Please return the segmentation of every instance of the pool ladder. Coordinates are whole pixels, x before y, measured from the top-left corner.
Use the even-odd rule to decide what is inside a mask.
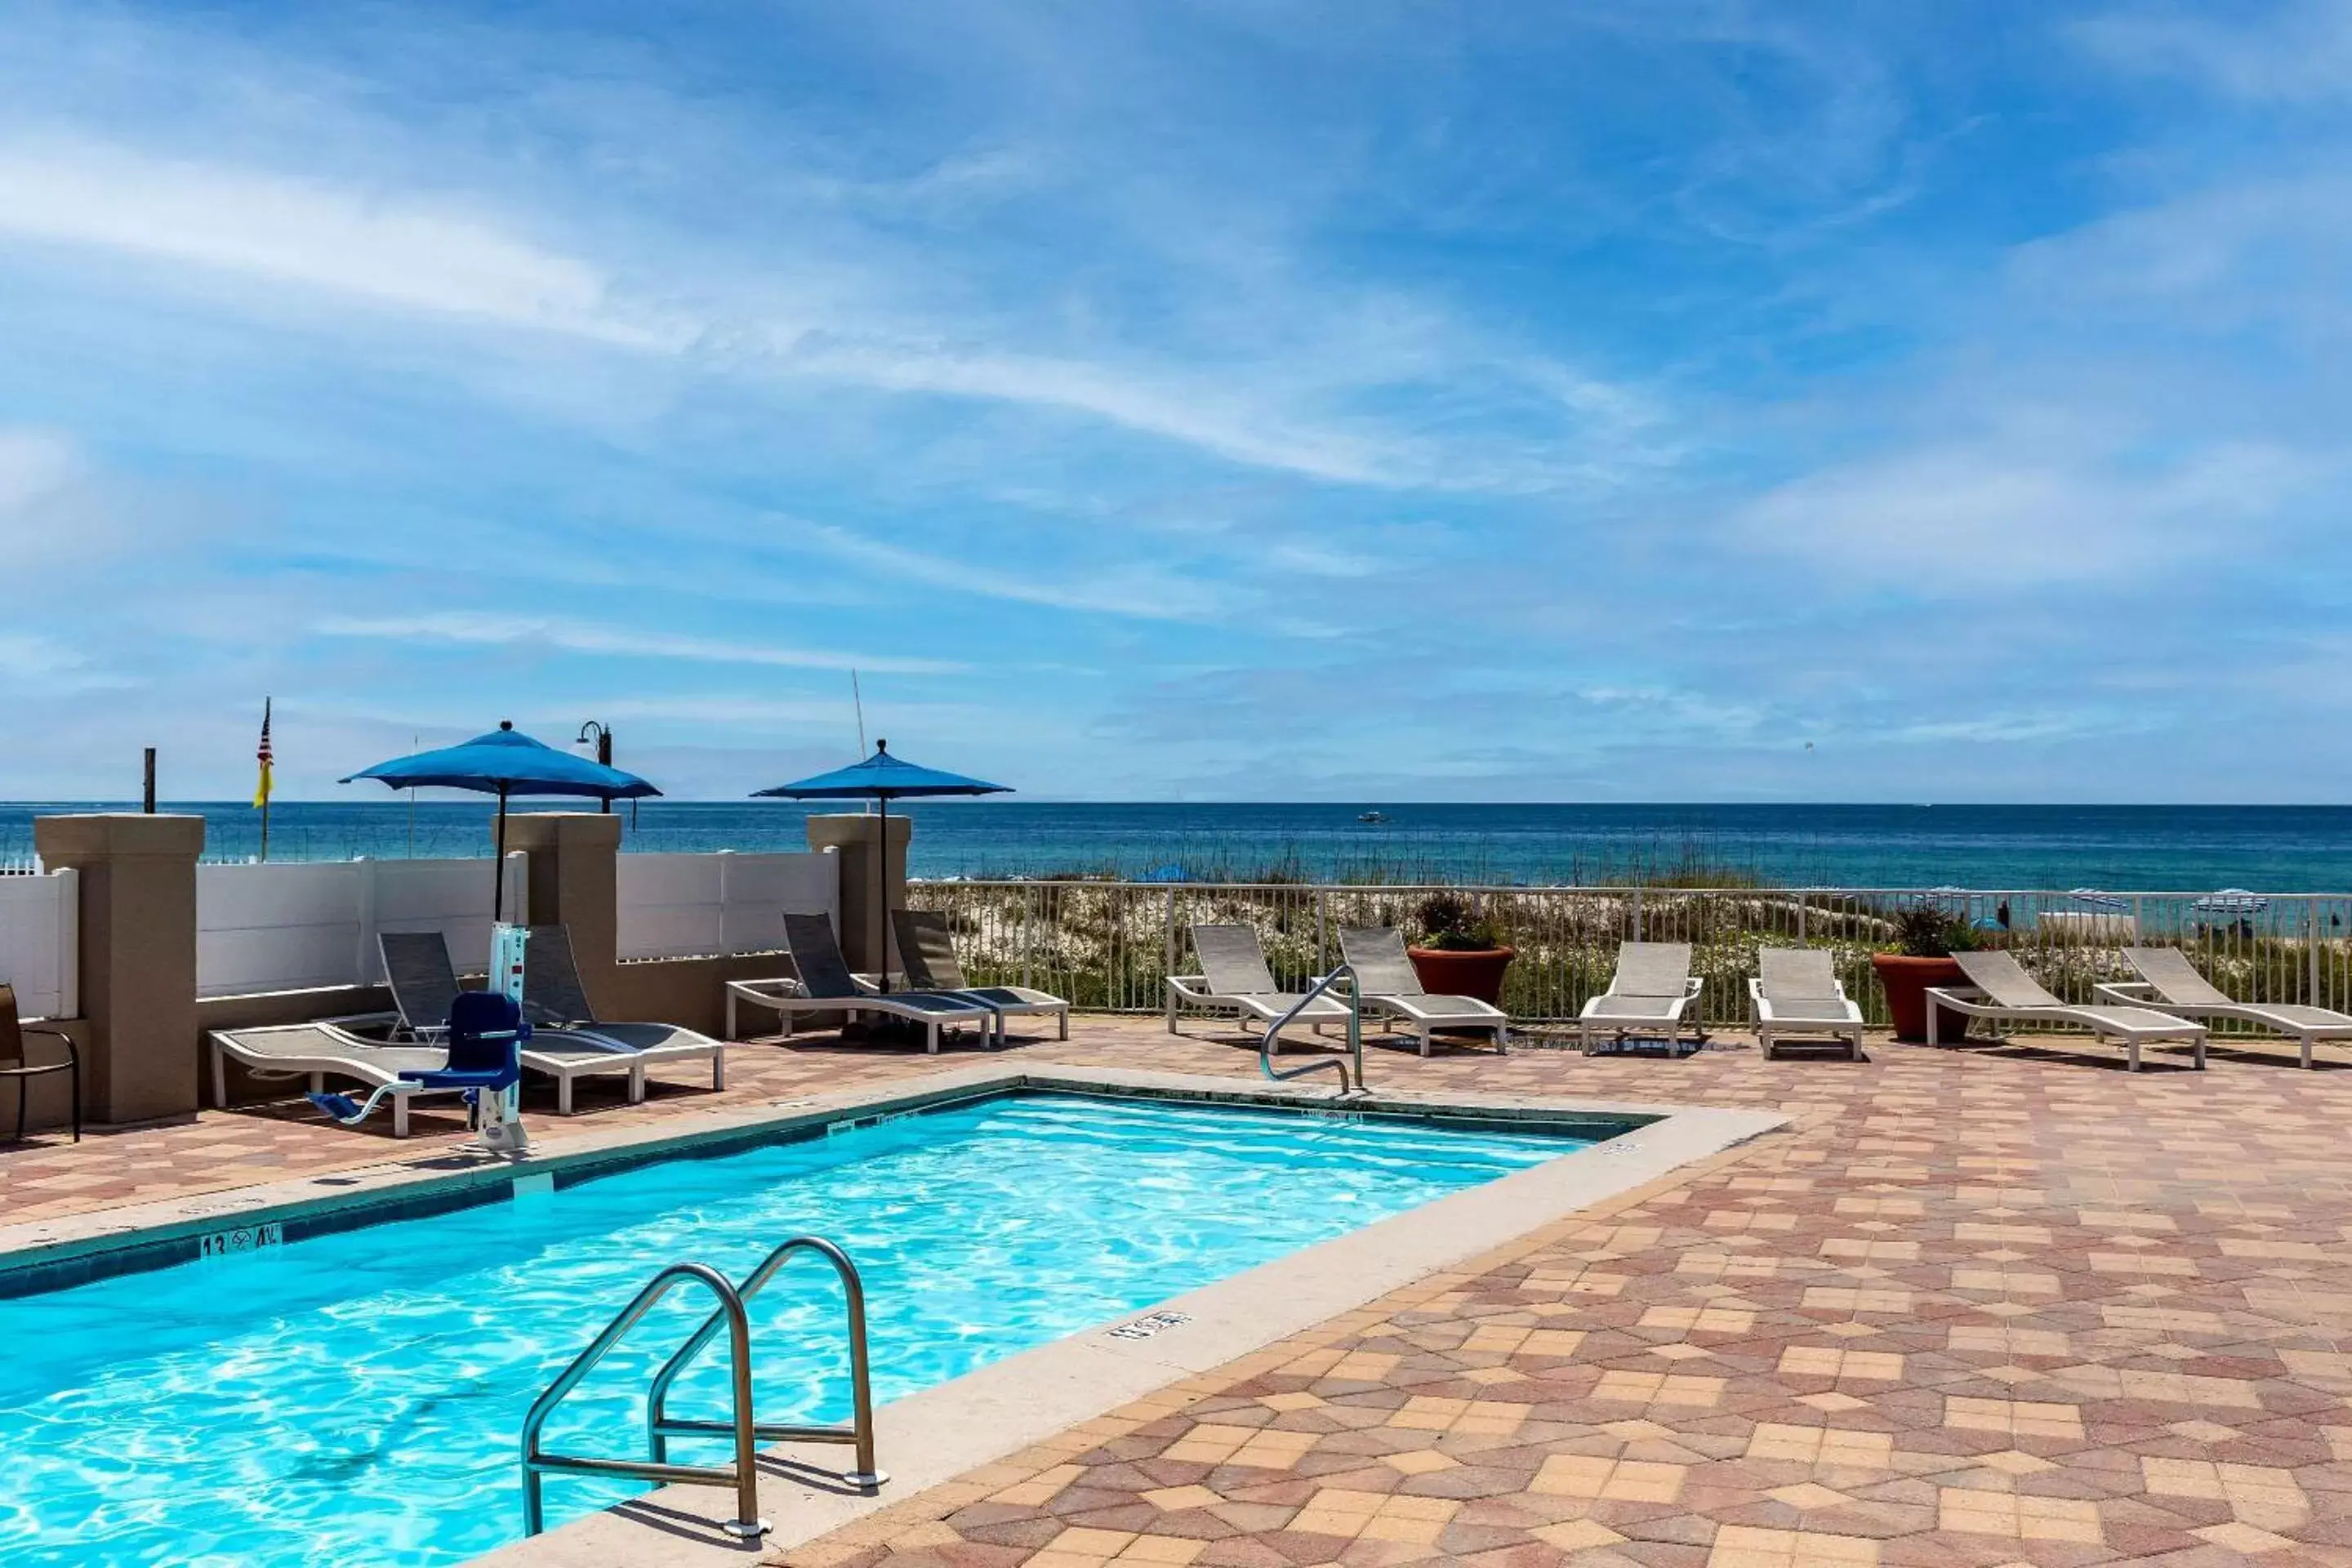
[[[759,1515],[755,1449],[761,1440],[855,1445],[856,1467],[839,1479],[860,1490],[873,1490],[889,1479],[877,1466],[863,1287],[856,1267],[841,1248],[822,1237],[801,1235],[778,1245],[739,1287],[708,1264],[677,1262],[659,1270],[535,1401],[523,1425],[522,1447],[526,1534],[536,1535],[544,1529],[543,1477],[551,1472],[728,1486],[735,1489],[737,1517],[720,1526],[730,1536],[752,1541],[771,1528]],[[746,1305],[793,1256],[812,1251],[832,1265],[844,1288],[853,1397],[853,1419],[844,1426],[761,1423],[753,1411],[750,1327]],[[698,1283],[716,1297],[718,1307],[654,1375],[647,1396],[646,1430],[650,1458],[646,1461],[546,1453],[541,1430],[551,1415],[625,1334],[671,1289]],[[671,1416],[667,1407],[669,1392],[688,1365],[723,1330],[729,1337],[733,1407],[726,1422]],[[670,1462],[669,1440],[675,1437],[730,1437],[735,1450],[731,1465],[697,1465]]]
[[[1338,1071],[1340,1080],[1339,1098],[1365,1094],[1360,984],[1351,965],[1343,963],[1320,978],[1280,1017],[1265,1030],[1260,1042],[1260,1064],[1265,1077],[1277,1082],[1292,1079],[1326,1068]],[[1314,1003],[1344,980],[1349,1006],[1346,1037],[1353,1067],[1352,1078],[1347,1061],[1336,1057],[1320,1057],[1287,1070],[1276,1069],[1273,1059],[1279,1035]]]

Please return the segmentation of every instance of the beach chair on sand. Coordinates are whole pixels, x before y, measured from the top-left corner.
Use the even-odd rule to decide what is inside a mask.
[[[551,1027],[581,1040],[601,1042],[635,1056],[648,1069],[677,1063],[706,1060],[710,1064],[712,1089],[724,1089],[725,1044],[692,1029],[661,1022],[618,1022],[598,1018],[581,980],[567,928],[561,924],[531,925],[526,952],[522,1008],[534,1031]]]
[[[2079,1006],[2064,1003],[2036,983],[2009,952],[1972,952],[1952,954],[1971,983],[1965,987],[1931,987],[1927,989],[1928,1044],[1939,1044],[1939,1005],[1963,1016],[2013,1022],[2071,1025],[2084,1028],[2099,1038],[2118,1040],[2126,1047],[2129,1071],[2139,1069],[2142,1046],[2147,1043],[2177,1043],[2189,1046],[2197,1069],[2205,1066],[2207,1031],[2202,1026],[2146,1007],[2131,1005]]]
[[[1759,950],[1759,973],[1748,982],[1754,1011],[1756,1031],[1763,1056],[1769,1060],[1784,1037],[1844,1044],[1850,1060],[1862,1058],[1864,1019],[1859,1006],[1849,999],[1836,976],[1830,953],[1822,950],[1767,947]]]
[[[437,931],[378,933],[379,949],[395,1007],[391,1032],[394,1043],[407,1041],[437,1047],[461,988],[443,935]],[[522,1047],[520,1058],[524,1070],[556,1080],[559,1114],[573,1114],[575,1080],[583,1077],[626,1077],[628,1103],[638,1103],[644,1097],[647,1058],[607,1041],[585,1037],[552,1026],[535,1028],[532,1038]],[[371,1020],[355,1018],[326,1020],[326,1026],[362,1026]]]
[[[1003,1019],[992,1007],[962,994],[929,992],[879,993],[850,972],[827,915],[787,912],[783,916],[786,938],[797,974],[793,977],[729,982],[726,985],[728,1034],[738,1037],[738,1005],[748,1004],[777,1012],[787,1037],[793,1033],[797,1018],[811,1014],[842,1015],[853,1021],[866,1015],[893,1017],[923,1025],[928,1053],[938,1054],[942,1029],[970,1027],[979,1029],[984,1047],[992,1044]]]
[[[1245,1031],[1252,1019],[1265,1026],[1276,1022],[1302,1000],[1303,993],[1284,993],[1271,976],[1256,931],[1245,925],[1200,924],[1189,928],[1202,973],[1167,977],[1166,1023],[1170,1033],[1177,1033],[1180,1006],[1236,1015]],[[1327,994],[1300,1012],[1299,1020],[1314,1025],[1346,1022],[1351,1014],[1349,1005]]]
[[[2177,949],[2135,947],[2124,949],[2124,955],[2142,977],[2141,983],[2112,983],[2095,986],[2095,995],[2123,1005],[2147,1007],[2190,1021],[2221,1018],[2252,1023],[2299,1041],[2301,1067],[2313,1068],[2315,1043],[2352,1042],[2352,1015],[2306,1005],[2240,1003],[2214,986],[2199,973],[2186,953]]]
[[[1699,994],[1704,982],[1690,973],[1692,950],[1688,943],[1621,942],[1616,970],[1608,991],[1589,1000],[1579,1016],[1580,1047],[1588,1055],[1592,1051],[1596,1031],[1612,1031],[1620,1043],[1633,1034],[1654,1035],[1663,1029],[1666,1044],[1680,1045],[1684,1014]],[[1697,1043],[1704,1044],[1706,1037],[1704,1026],[1695,1026]]]
[[[1069,1038],[1068,1001],[1026,986],[1001,985],[976,987],[968,984],[957,955],[951,929],[945,914],[901,909],[891,911],[902,968],[908,984],[917,990],[970,999],[992,1009],[998,1015],[997,1032],[1001,1043],[1008,1016],[1052,1016],[1057,1018],[1059,1039]]]
[[[1391,927],[1344,928],[1339,933],[1342,957],[1354,972],[1364,1007],[1402,1020],[1419,1035],[1421,1056],[1431,1056],[1433,1031],[1490,1034],[1497,1055],[1507,1052],[1507,1016],[1492,1005],[1474,997],[1430,994],[1423,988],[1407,953],[1402,935]]]

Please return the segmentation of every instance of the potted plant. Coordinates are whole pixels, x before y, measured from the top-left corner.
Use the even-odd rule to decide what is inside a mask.
[[[1886,1000],[1897,1040],[1923,1043],[1927,1038],[1927,988],[1967,984],[1966,972],[1948,955],[1978,947],[1977,931],[1962,918],[1931,902],[1922,902],[1905,910],[1895,921],[1893,951],[1874,954],[1872,962]],[[1946,1015],[1953,1026],[1938,1030],[1948,1038],[1958,1039],[1965,1031],[1966,1020]]]
[[[1505,972],[1514,957],[1514,950],[1499,942],[1498,929],[1492,921],[1479,916],[1468,897],[1442,890],[1426,897],[1414,910],[1420,935],[1408,944],[1408,953],[1423,986],[1433,994],[1467,996],[1499,1005]]]

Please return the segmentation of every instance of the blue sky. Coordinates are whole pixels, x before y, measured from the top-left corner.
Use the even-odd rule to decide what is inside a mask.
[[[171,795],[246,792],[261,695],[275,695],[283,791],[334,798],[340,773],[509,717],[551,738],[607,720],[627,763],[683,796],[730,796],[855,754],[848,670],[894,750],[1057,798],[2337,800],[2351,756],[2345,494],[2352,5],[1225,3],[134,5],[0,3],[0,531],[10,577],[0,652],[12,796],[124,795],[156,743]]]

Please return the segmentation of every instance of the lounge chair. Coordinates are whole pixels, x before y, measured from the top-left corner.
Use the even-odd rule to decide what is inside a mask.
[[[354,1079],[373,1089],[386,1089],[392,1104],[394,1136],[409,1136],[409,1102],[418,1095],[459,1093],[401,1079],[402,1071],[435,1071],[446,1066],[448,1053],[437,1045],[386,1044],[366,1040],[330,1022],[210,1030],[211,1076],[215,1107],[226,1107],[228,1101],[226,1063],[232,1059],[263,1078],[307,1078],[312,1093],[323,1091],[328,1077]],[[563,1080],[567,1110],[569,1083]]]
[[[1424,990],[1407,953],[1402,934],[1391,927],[1342,928],[1338,936],[1343,958],[1355,973],[1359,993],[1365,1006],[1407,1022],[1418,1032],[1421,1056],[1432,1055],[1433,1031],[1491,1033],[1496,1054],[1507,1052],[1507,1015],[1489,1003],[1468,996],[1431,994]]]
[[[1256,931],[1245,925],[1202,924],[1191,927],[1192,941],[1202,967],[1202,973],[1168,976],[1166,1018],[1169,1032],[1176,1034],[1180,1005],[1234,1014],[1246,1030],[1251,1019],[1270,1026],[1301,1002],[1303,994],[1282,991],[1271,976]],[[1299,1019],[1314,1026],[1345,1022],[1351,1014],[1348,1005],[1326,994],[1300,1011]]]
[[[783,916],[787,941],[797,973],[795,977],[728,982],[726,985],[728,1035],[739,1038],[738,1007],[745,1003],[778,1013],[785,1037],[793,1034],[797,1017],[811,1014],[840,1014],[854,1021],[865,1014],[895,1017],[924,1025],[927,1052],[938,1054],[942,1029],[963,1026],[979,1028],[985,1047],[1002,1026],[1001,1014],[986,1005],[961,995],[930,992],[879,993],[850,973],[827,915],[787,912]]]
[[[1755,1027],[1763,1057],[1771,1060],[1783,1037],[1843,1041],[1850,1059],[1861,1060],[1864,1026],[1862,1009],[1849,998],[1836,976],[1830,953],[1823,950],[1767,947],[1759,951],[1759,973],[1748,982],[1755,1016]]]
[[[648,1070],[673,1063],[709,1060],[713,1091],[724,1089],[725,1044],[692,1029],[660,1022],[619,1022],[598,1019],[581,980],[567,928],[561,924],[530,925],[525,963],[522,1009],[538,1039],[540,1030],[553,1028],[581,1041],[600,1042],[634,1055]]]
[[[2301,1067],[2313,1068],[2315,1043],[2352,1041],[2352,1015],[2307,1005],[2240,1003],[2214,986],[2198,972],[2185,952],[2176,949],[2126,948],[2123,954],[2143,978],[2141,983],[2113,983],[2094,987],[2100,999],[2123,1005],[2146,1006],[2189,1020],[2221,1018],[2249,1022],[2299,1040]]]
[[[379,948],[396,1011],[390,1024],[393,1040],[431,1044],[441,1039],[461,988],[444,938],[438,931],[409,933],[379,932]],[[527,1070],[556,1080],[560,1115],[574,1113],[573,1081],[583,1077],[626,1076],[628,1103],[638,1103],[644,1099],[647,1058],[611,1042],[553,1026],[535,1027],[533,1037],[522,1047],[521,1061]],[[361,1017],[327,1020],[328,1026],[362,1026],[376,1020]]]
[[[1928,1044],[1940,1044],[1938,1005],[1966,1016],[2020,1022],[2074,1025],[2101,1038],[2119,1040],[2126,1046],[2129,1070],[2138,1071],[2143,1043],[2180,1042],[2190,1046],[2196,1068],[2205,1067],[2207,1030],[2201,1026],[2152,1009],[2129,1005],[2080,1006],[2064,1003],[2036,983],[2009,952],[1974,952],[1953,954],[1971,984],[1964,987],[1930,987],[1927,989]]]
[[[1692,949],[1688,943],[1621,942],[1615,974],[1607,992],[1589,999],[1579,1016],[1580,1048],[1591,1055],[1595,1030],[1612,1030],[1620,1042],[1634,1031],[1654,1032],[1663,1026],[1669,1045],[1680,1045],[1684,1013],[1700,994],[1704,980],[1690,973]],[[1703,1026],[1696,1026],[1696,1040],[1703,1045],[1706,1037]]]
[[[919,991],[971,999],[993,1010],[998,1015],[997,1032],[1001,1043],[1008,1016],[1055,1016],[1058,1021],[1058,1038],[1068,1039],[1069,1002],[1027,986],[998,985],[977,987],[969,984],[961,968],[948,920],[938,912],[900,909],[891,911],[901,963],[908,984]]]

